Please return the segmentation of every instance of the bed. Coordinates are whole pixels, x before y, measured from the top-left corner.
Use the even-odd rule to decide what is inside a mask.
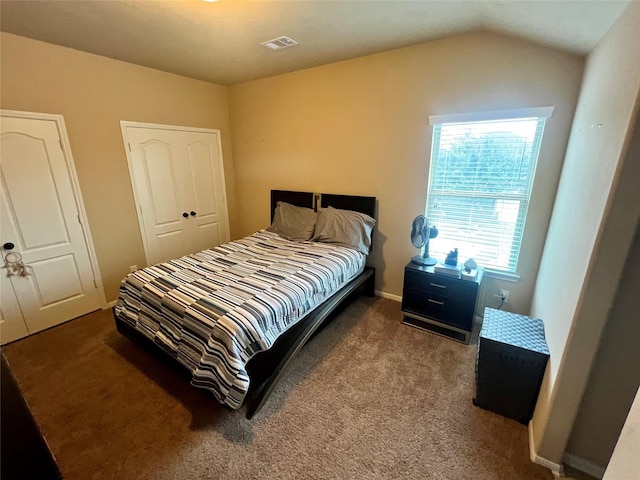
[[[365,218],[370,236],[376,209],[376,197],[369,197],[271,190],[271,227],[233,242],[134,272],[123,279],[114,315],[118,331],[167,358],[187,375],[195,387],[206,389],[221,403],[232,410],[246,406],[246,416],[250,419],[260,410],[297,352],[361,291],[373,297],[375,269],[364,266],[372,244],[345,245],[323,237],[327,231],[329,215],[345,214],[349,220]],[[320,241],[294,240],[279,222],[288,209],[316,217],[314,238]]]

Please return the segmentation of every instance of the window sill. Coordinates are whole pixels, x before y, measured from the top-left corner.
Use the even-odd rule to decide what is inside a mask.
[[[514,273],[498,271],[488,269],[484,269],[484,276],[489,278],[493,278],[497,279],[511,282],[516,283],[520,280],[520,276]]]

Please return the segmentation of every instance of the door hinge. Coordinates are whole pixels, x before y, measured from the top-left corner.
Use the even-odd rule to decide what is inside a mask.
[[[77,215],[77,219],[78,221],[81,226],[83,225],[81,219],[80,215],[78,213]]]
[[[61,138],[59,138],[59,143],[62,151],[64,152],[64,147],[63,142]]]
[[[93,280],[94,286],[97,290],[98,287],[97,283],[95,279],[95,278]]]
[[[130,153],[132,151],[131,148],[131,146],[129,142],[128,141],[128,146]]]

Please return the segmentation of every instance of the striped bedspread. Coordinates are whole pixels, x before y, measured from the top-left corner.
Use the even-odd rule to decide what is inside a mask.
[[[117,317],[136,329],[174,357],[192,372],[192,385],[210,390],[220,402],[234,409],[240,407],[249,388],[249,378],[245,368],[252,355],[271,347],[279,335],[362,270],[366,256],[354,250],[325,243],[288,241],[274,233],[263,230],[245,238],[207,250],[137,271],[127,276],[121,283],[120,294],[115,310]]]

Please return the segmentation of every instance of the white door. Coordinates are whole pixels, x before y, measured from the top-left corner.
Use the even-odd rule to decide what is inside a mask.
[[[229,230],[222,158],[220,148],[219,131],[189,130],[178,127],[149,126],[122,122],[123,133],[145,249],[148,263],[154,264],[216,246],[229,241]]]
[[[70,175],[70,160],[63,151],[61,133],[56,121],[30,118],[18,118],[3,115],[1,119],[1,157],[0,170],[2,183],[0,243],[3,247],[3,275],[11,275],[2,281],[2,320],[0,330],[2,344],[24,335],[24,330],[18,327],[22,320],[29,335],[100,308],[100,300],[77,203],[78,199]],[[6,265],[5,258],[10,252],[12,261],[21,258],[24,269]],[[12,243],[14,248],[7,248],[7,243]]]

